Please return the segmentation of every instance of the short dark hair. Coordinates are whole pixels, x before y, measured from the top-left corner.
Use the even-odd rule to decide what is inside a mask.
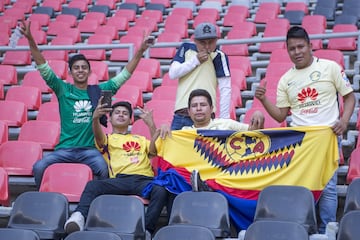
[[[286,42],[288,42],[288,40],[292,38],[296,38],[305,39],[307,43],[310,43],[310,39],[308,34],[304,28],[299,26],[293,26],[288,30],[286,38]]]
[[[213,105],[211,96],[207,90],[203,89],[196,89],[192,91],[189,96],[188,101],[188,108],[190,108],[191,102],[191,101],[194,97],[201,96],[205,97],[207,100],[211,108]]]
[[[110,112],[110,116],[111,116],[115,108],[119,107],[120,106],[125,107],[129,112],[130,117],[132,117],[132,107],[130,103],[126,101],[119,101],[112,105],[112,111]]]
[[[69,61],[68,65],[69,63],[69,68],[71,71],[73,64],[77,61],[82,60],[87,61],[85,62],[89,65],[88,66],[90,70],[90,63],[86,57],[82,54],[77,54],[75,55],[71,57],[70,57]]]

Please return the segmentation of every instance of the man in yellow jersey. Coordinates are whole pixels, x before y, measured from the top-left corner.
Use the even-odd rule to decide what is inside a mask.
[[[350,83],[344,72],[338,64],[333,61],[325,59],[320,59],[312,55],[312,46],[308,34],[302,27],[296,26],[289,29],[286,40],[288,53],[295,66],[290,69],[280,78],[277,89],[277,100],[275,106],[266,95],[266,85],[257,87],[255,97],[259,99],[269,114],[279,122],[285,121],[290,110],[292,119],[291,126],[330,126],[336,135],[341,136],[346,130],[355,105],[355,97]],[[317,205],[320,217],[319,233],[324,233],[327,223],[336,221],[337,203],[337,192],[336,188],[337,180],[337,171],[322,192],[321,196]],[[343,96],[344,106],[342,115],[340,115],[339,102],[339,95]],[[342,144],[339,140],[339,148]]]
[[[110,178],[90,181],[86,186],[81,196],[79,204],[72,215],[66,222],[64,227],[66,232],[69,233],[76,231],[80,231],[84,229],[84,223],[88,213],[91,202],[99,195],[108,194],[136,195],[141,196],[145,187],[153,180],[154,174],[148,155],[149,153],[149,142],[145,137],[128,133],[128,127],[131,123],[132,109],[130,103],[126,102],[117,102],[111,108],[107,108],[99,103],[93,114],[93,129],[95,137],[95,143],[97,147],[102,154],[108,165],[109,173]],[[152,234],[154,230],[161,212],[167,201],[167,192],[164,187],[156,185],[152,189],[149,198],[150,201],[145,216],[145,224],[146,230]],[[110,121],[112,125],[113,132],[109,135],[104,133],[99,121],[100,117],[106,113],[110,113]],[[156,131],[152,115],[152,111],[143,111],[140,116],[148,126],[152,133]]]

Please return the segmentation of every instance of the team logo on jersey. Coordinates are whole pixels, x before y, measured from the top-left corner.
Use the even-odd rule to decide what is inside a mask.
[[[317,81],[320,79],[321,73],[319,71],[315,71],[311,73],[310,76],[311,81]]]
[[[303,103],[308,99],[315,101],[317,99],[318,95],[317,89],[308,87],[309,88],[306,88],[302,89],[300,93],[298,93],[298,102],[299,100],[302,104]]]
[[[88,111],[91,110],[92,106],[90,101],[86,100],[79,100],[81,101],[76,101],[74,105],[74,108],[76,112]]]

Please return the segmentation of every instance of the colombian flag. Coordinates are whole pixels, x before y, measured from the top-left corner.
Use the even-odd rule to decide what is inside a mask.
[[[315,127],[297,127],[266,129],[254,131],[241,132],[217,130],[180,130],[172,132],[172,136],[165,139],[158,139],[156,143],[158,152],[157,162],[159,174],[162,182],[166,181],[171,184],[164,185],[170,191],[177,193],[191,189],[190,182],[190,175],[193,169],[199,170],[200,176],[211,188],[227,197],[230,209],[230,216],[237,229],[245,229],[252,223],[255,211],[257,198],[262,189],[270,185],[293,185],[304,186],[312,191],[316,200],[319,198],[322,190],[338,168],[338,146],[337,137],[332,131],[330,127],[317,126]]]

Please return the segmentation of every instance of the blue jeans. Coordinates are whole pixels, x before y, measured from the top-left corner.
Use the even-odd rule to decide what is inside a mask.
[[[324,234],[326,229],[326,226],[328,222],[336,222],[336,218],[338,205],[337,187],[337,185],[338,174],[336,170],[334,174],[325,187],[322,192],[319,200],[317,204],[317,206],[319,213],[320,221],[318,230],[320,234]],[[341,140],[342,139],[338,138],[338,142],[339,150],[341,147]]]
[[[134,175],[118,174],[115,178],[111,178],[100,180],[95,180],[88,182],[81,196],[80,201],[75,211],[79,211],[85,217],[87,217],[91,202],[98,196],[106,194],[129,195],[135,195],[142,196],[142,191],[154,178],[141,175]],[[156,227],[157,222],[163,208],[167,204],[168,194],[167,190],[163,187],[158,185],[153,185],[152,191],[151,191],[149,199],[150,200],[145,215],[145,221],[146,229],[151,233],[153,233]]]
[[[42,180],[43,174],[46,168],[52,164],[59,163],[82,163],[88,165],[92,170],[94,175],[98,177],[99,179],[103,179],[108,178],[108,168],[107,164],[99,151],[95,148],[66,148],[62,149],[59,149],[46,155],[40,160],[36,162],[33,166],[33,173],[37,187],[39,188]]]
[[[185,126],[192,126],[193,124],[193,122],[189,116],[186,116],[178,114],[174,114],[171,126],[171,130],[180,130]]]

